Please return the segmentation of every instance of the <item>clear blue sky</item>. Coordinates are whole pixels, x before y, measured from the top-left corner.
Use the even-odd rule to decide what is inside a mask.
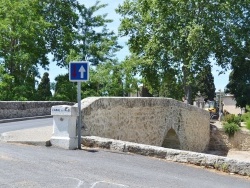
[[[119,24],[120,24],[119,15],[116,14],[115,11],[119,4],[122,4],[124,0],[100,0],[101,5],[102,4],[108,4],[108,6],[100,11],[100,14],[108,13],[107,18],[112,19],[113,21],[114,22],[108,25],[110,30],[112,30],[117,33]],[[213,73],[216,90],[217,92],[220,88],[223,91],[225,87],[228,82],[229,72],[224,73],[226,74],[218,75],[218,70],[221,70],[221,68],[214,66],[212,70],[212,74]],[[54,81],[54,78],[58,75],[67,73],[67,69],[62,69],[54,65],[56,63],[53,63],[53,65],[50,65],[50,71],[49,69],[50,79],[52,81]],[[126,46],[126,38],[120,38],[119,41],[120,45],[124,46],[122,50],[118,53],[117,52],[117,56],[120,60],[124,60],[125,56],[129,54],[128,49]],[[97,1],[94,0],[79,0],[80,3],[83,3],[88,7],[92,5]],[[41,77],[45,71],[41,69]]]

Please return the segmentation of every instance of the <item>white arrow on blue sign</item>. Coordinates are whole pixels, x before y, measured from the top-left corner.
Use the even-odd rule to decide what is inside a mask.
[[[70,62],[69,65],[69,81],[74,82],[81,82],[88,81],[89,79],[89,62]]]

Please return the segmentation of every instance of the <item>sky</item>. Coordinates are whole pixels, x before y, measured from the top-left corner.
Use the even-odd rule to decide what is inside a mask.
[[[107,18],[113,20],[113,22],[108,25],[109,29],[115,32],[116,33],[118,33],[118,29],[120,22],[120,18],[118,14],[116,14],[115,10],[118,6],[118,5],[123,3],[125,1],[123,0],[100,0],[101,5],[102,4],[108,4],[108,6],[104,8],[99,11],[99,14],[103,14],[108,13]],[[216,89],[216,91],[220,91],[218,90],[224,91],[224,89],[228,82],[229,75],[229,71],[224,73],[224,74],[219,75],[219,71],[223,70],[221,68],[217,66],[213,66],[212,71],[212,73],[214,77],[214,81]],[[60,74],[64,74],[68,72],[69,71],[64,68],[60,68],[55,65],[55,63],[52,63],[49,68],[49,76],[51,81],[53,82],[55,77],[59,75]],[[118,43],[123,46],[123,49],[117,53],[117,57],[119,60],[123,60],[129,53],[128,49],[126,45],[127,38],[126,37],[122,38],[119,38]],[[94,0],[79,0],[80,3],[84,3],[87,7],[94,5],[96,1]],[[41,69],[40,74],[41,72],[41,77],[45,71]]]

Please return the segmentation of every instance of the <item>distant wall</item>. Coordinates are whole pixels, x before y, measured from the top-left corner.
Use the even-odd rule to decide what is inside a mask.
[[[241,113],[241,108],[237,107],[236,106],[236,102],[233,95],[227,95],[222,98],[224,104],[223,109],[224,110],[225,110],[232,114],[236,114],[236,115]]]
[[[85,136],[97,136],[145,144],[159,146],[170,146],[174,143],[173,147],[178,148],[183,150],[198,151],[200,152],[206,150],[210,139],[209,113],[206,111],[201,109],[170,98],[165,98],[117,97],[101,97],[99,98],[87,98],[82,101],[82,122],[84,127],[83,134]]]
[[[50,115],[51,113],[51,107],[55,105],[72,105],[76,104],[71,102],[57,101],[0,101],[0,119],[8,119],[15,118],[30,117],[39,116]]]

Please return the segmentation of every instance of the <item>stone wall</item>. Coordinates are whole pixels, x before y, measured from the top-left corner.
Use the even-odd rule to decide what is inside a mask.
[[[206,150],[210,139],[209,116],[208,112],[193,106],[168,98],[133,98],[129,97],[117,98],[119,97],[107,98],[87,98],[82,101],[82,121],[84,128],[82,135],[87,136],[97,136],[120,140],[133,142],[157,146],[162,146],[168,132],[168,131],[175,132],[179,140],[180,146],[178,147],[182,150],[198,151],[202,152]]]
[[[250,132],[248,131],[243,130],[237,131],[234,135],[234,136],[229,137],[222,128],[218,128],[214,126],[212,126],[211,129],[211,137],[209,146],[209,150],[220,151],[225,153],[226,154],[230,149],[234,149],[242,151],[250,151]]]
[[[28,117],[41,116],[50,115],[51,113],[51,107],[55,105],[72,105],[76,104],[71,102],[57,101],[0,101],[0,119],[8,119],[17,118]]]

